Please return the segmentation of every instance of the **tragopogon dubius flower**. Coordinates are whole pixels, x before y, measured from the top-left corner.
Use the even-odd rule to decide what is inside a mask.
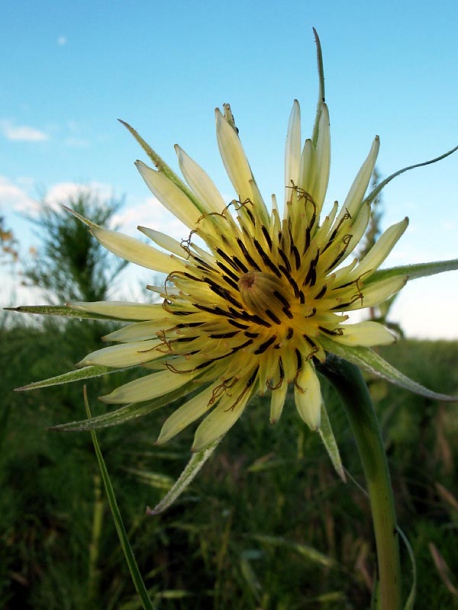
[[[408,279],[426,274],[424,266],[378,270],[407,227],[407,217],[386,230],[361,261],[353,255],[369,224],[372,200],[387,182],[404,170],[395,173],[365,197],[380,147],[376,138],[341,207],[336,202],[324,216],[323,211],[330,170],[330,131],[328,110],[325,100],[320,44],[317,37],[320,88],[313,135],[302,144],[300,106],[294,101],[287,132],[285,162],[285,206],[279,206],[274,196],[269,208],[263,199],[243,149],[229,105],[216,112],[216,132],[221,157],[236,194],[232,202],[225,201],[206,172],[177,145],[178,162],[186,183],[182,181],[130,126],[126,125],[156,166],[154,170],[138,160],[136,166],[151,191],[163,205],[189,228],[189,235],[181,242],[150,228],[139,227],[155,246],[98,226],[82,217],[96,239],[115,254],[166,276],[163,288],[149,287],[159,293],[162,303],[144,304],[118,302],[72,303],[71,309],[89,315],[103,315],[130,323],[104,338],[117,344],[89,354],[79,365],[85,367],[79,378],[94,376],[102,367],[119,368],[138,366],[150,371],[145,376],[123,385],[101,399],[106,403],[128,405],[118,419],[133,417],[183,397],[189,397],[164,423],[157,442],[162,443],[205,415],[196,432],[193,450],[201,450],[224,435],[240,416],[251,398],[257,394],[271,394],[270,421],[279,420],[289,387],[293,387],[296,407],[303,420],[314,430],[327,421],[315,366],[326,361],[327,352],[343,356],[405,387],[436,397],[399,373],[368,348],[391,343],[395,338],[383,325],[372,321],[349,323],[347,312],[378,305],[399,291]],[[438,270],[457,268],[454,263]],[[197,235],[206,247],[195,243]]]
[[[190,228],[189,237],[181,243],[152,229],[140,228],[160,250],[88,223],[94,236],[110,250],[132,262],[167,274],[160,304],[146,305],[106,303],[72,304],[89,312],[104,313],[135,322],[105,337],[119,344],[89,354],[80,365],[130,366],[139,364],[154,371],[103,396],[104,403],[117,404],[144,402],[169,394],[173,397],[199,390],[165,422],[158,440],[162,444],[192,422],[206,414],[196,433],[194,449],[199,450],[225,433],[237,420],[255,393],[271,394],[270,421],[279,420],[290,383],[294,388],[295,403],[300,416],[313,429],[319,429],[322,399],[314,362],[323,362],[334,344],[349,346],[371,346],[391,343],[395,337],[382,325],[371,321],[348,324],[346,312],[377,305],[404,287],[407,276],[369,281],[408,226],[407,218],[387,230],[363,260],[349,259],[366,231],[371,214],[370,199],[364,198],[376,161],[380,141],[376,138],[342,206],[335,203],[323,219],[322,214],[330,170],[330,133],[328,109],[321,89],[313,136],[302,144],[299,102],[294,102],[287,133],[285,163],[285,204],[282,212],[274,197],[270,210],[261,195],[244,152],[229,106],[216,111],[217,140],[224,164],[237,196],[227,205],[208,175],[180,147],[176,146],[179,164],[187,186],[153,153],[157,171],[138,161],[136,166],[156,198]],[[206,244],[205,250],[194,243],[193,236],[199,236]]]

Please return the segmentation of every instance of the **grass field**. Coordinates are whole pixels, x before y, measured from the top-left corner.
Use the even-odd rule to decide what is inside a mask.
[[[352,477],[346,485],[336,476],[318,436],[308,432],[290,403],[276,427],[268,424],[268,402],[261,398],[254,401],[188,490],[166,514],[148,518],[144,509],[159,502],[188,461],[192,429],[162,448],[153,444],[170,407],[163,408],[141,420],[100,431],[98,436],[141,572],[158,610],[208,609],[233,610],[368,609],[374,577],[375,557],[370,514],[361,469],[345,415],[331,389],[323,382],[326,401],[346,469]],[[89,434],[57,433],[46,430],[55,424],[85,418],[81,383],[31,392],[13,392],[13,388],[66,371],[95,346],[103,331],[100,324],[72,322],[60,326],[49,320],[41,327],[27,325],[23,318],[12,325],[10,318],[0,331],[0,366],[2,382],[0,421],[0,607],[6,609],[63,610],[140,609],[120,547],[101,484]],[[390,464],[400,526],[409,539],[416,557],[418,576],[417,609],[458,609],[458,484],[457,473],[458,405],[436,403],[389,386],[384,382],[368,379],[382,426]],[[381,354],[406,374],[434,390],[458,395],[458,342],[427,342],[403,340]],[[94,414],[102,413],[105,407],[96,398],[121,382],[120,373],[88,384],[89,399]],[[405,594],[409,589],[413,573],[405,547],[402,556]]]

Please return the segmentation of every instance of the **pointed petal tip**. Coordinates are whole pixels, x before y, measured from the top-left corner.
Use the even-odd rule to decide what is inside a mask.
[[[217,442],[218,443],[223,439],[226,433],[225,433],[220,436],[216,438],[213,438],[207,441],[199,441],[201,442],[196,441],[195,437],[191,449],[192,454],[198,453],[210,447],[213,443]]]
[[[370,154],[375,155],[373,156],[377,157],[379,152],[380,146],[380,137],[377,135],[376,135],[373,141],[371,148]]]
[[[95,228],[98,228],[98,225],[97,225],[77,212],[71,208],[63,204],[60,204],[63,209],[67,212],[73,216],[77,218],[82,222],[91,230]]]
[[[191,447],[191,451],[193,454],[197,453],[205,448],[205,445],[200,444],[200,445],[195,443],[195,440],[193,444]]]

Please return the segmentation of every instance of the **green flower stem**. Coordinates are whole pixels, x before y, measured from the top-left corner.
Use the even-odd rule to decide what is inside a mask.
[[[358,367],[351,363],[329,354],[326,363],[320,370],[331,382],[343,402],[357,445],[365,475],[373,520],[378,560],[379,582],[379,607],[383,610],[398,610],[402,609],[401,592],[401,579],[398,536],[393,494],[387,460],[379,425],[367,386]]]

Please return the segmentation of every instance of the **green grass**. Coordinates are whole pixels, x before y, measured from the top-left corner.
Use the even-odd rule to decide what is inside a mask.
[[[208,609],[213,610],[316,610],[368,609],[376,561],[367,498],[353,482],[343,484],[334,472],[318,436],[310,433],[300,421],[290,400],[278,425],[268,424],[269,401],[259,398],[251,405],[189,488],[165,514],[148,518],[144,509],[157,503],[188,461],[193,430],[188,430],[165,447],[154,447],[154,441],[170,408],[165,407],[142,420],[98,432],[98,438],[137,561],[153,601],[160,610]],[[75,322],[63,326],[47,323],[43,329],[21,326],[0,330],[0,365],[3,375],[0,421],[0,607],[6,609],[128,610],[140,608],[101,486],[97,463],[89,433],[49,433],[48,426],[85,417],[81,383],[25,393],[12,392],[14,387],[67,371],[86,353],[96,347],[101,326]],[[382,424],[391,469],[400,525],[415,550],[418,569],[417,609],[458,609],[458,536],[457,463],[458,407],[454,404],[437,404],[371,379],[369,383]],[[402,341],[382,354],[407,375],[435,390],[458,394],[458,342]],[[331,389],[325,386],[324,393],[345,466],[357,483],[364,483],[354,443],[343,413]],[[105,408],[96,398],[121,381],[120,374],[88,383],[89,400],[94,414],[103,413]],[[406,595],[411,578],[408,553],[402,551]]]

